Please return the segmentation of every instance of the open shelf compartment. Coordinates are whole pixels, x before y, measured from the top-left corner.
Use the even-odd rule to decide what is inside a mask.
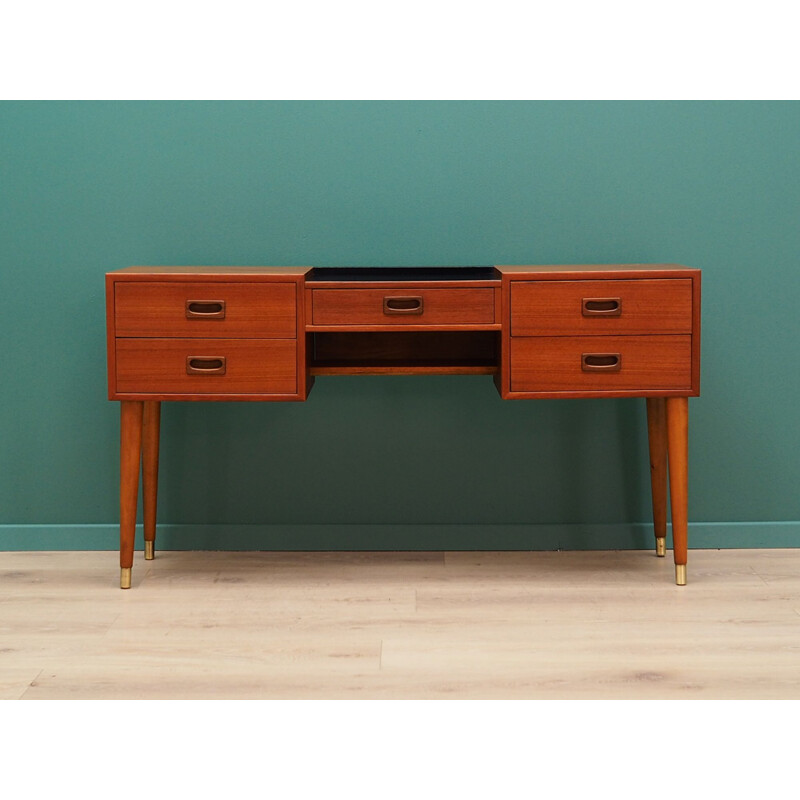
[[[389,332],[317,332],[308,334],[309,371],[311,375],[374,374],[442,374],[493,375],[498,371],[500,346],[499,331],[393,331]]]

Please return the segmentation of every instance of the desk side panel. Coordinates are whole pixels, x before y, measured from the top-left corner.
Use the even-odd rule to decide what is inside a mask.
[[[701,273],[698,269],[692,277],[693,286],[692,319],[692,396],[699,396],[700,392],[701,338]]]
[[[106,321],[107,376],[108,398],[112,400],[116,398],[116,349],[115,345],[116,339],[115,312],[115,281],[112,273],[108,273],[105,277]]]

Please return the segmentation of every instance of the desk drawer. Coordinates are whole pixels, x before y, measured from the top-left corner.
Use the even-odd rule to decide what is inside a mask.
[[[154,393],[219,394],[238,393],[291,394],[296,392],[297,380],[297,361],[296,340],[177,339],[116,339],[116,391],[120,393]]]
[[[114,294],[116,335],[126,337],[210,337],[291,338],[296,337],[296,284],[267,282],[237,283],[211,282],[121,282],[116,282]]]
[[[511,392],[594,391],[609,391],[691,389],[691,335],[641,335],[637,336],[575,337],[543,337],[511,338]]]
[[[312,321],[314,325],[355,326],[389,326],[462,325],[493,324],[495,320],[494,288],[454,288],[428,289],[411,285],[403,288],[383,289],[313,289],[312,294]]]
[[[692,279],[641,279],[637,280],[623,280],[511,281],[511,336],[582,335],[692,333]]]

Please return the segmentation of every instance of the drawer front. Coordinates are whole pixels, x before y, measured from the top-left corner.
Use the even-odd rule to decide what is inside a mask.
[[[638,280],[626,280],[512,281],[511,286],[511,336],[582,335],[692,333],[692,279],[642,279]]]
[[[114,293],[116,336],[181,337],[203,337],[294,338],[296,334],[296,283],[137,282],[118,281]]]
[[[312,320],[314,325],[368,326],[441,325],[462,325],[491,324],[495,323],[494,302],[494,288],[478,288],[428,289],[409,286],[398,289],[316,289],[312,291]]]
[[[590,391],[611,391],[691,389],[691,335],[641,335],[637,336],[579,337],[549,337],[511,338],[511,392]]]
[[[296,340],[174,339],[116,339],[116,390],[120,393],[157,393],[216,394],[239,393],[292,394],[297,391]]]

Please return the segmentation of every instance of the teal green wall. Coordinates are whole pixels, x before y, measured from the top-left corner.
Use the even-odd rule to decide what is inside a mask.
[[[800,546],[800,103],[790,102],[8,102],[0,104],[0,297],[2,301],[0,406],[0,549],[116,548],[118,405],[106,400],[103,274],[131,264],[336,265],[675,262],[703,269],[702,396],[690,401],[690,544],[697,546]],[[502,402],[488,377],[319,377],[306,404],[164,404],[160,546],[218,548],[433,548],[642,547],[650,545],[648,475],[643,400]]]

